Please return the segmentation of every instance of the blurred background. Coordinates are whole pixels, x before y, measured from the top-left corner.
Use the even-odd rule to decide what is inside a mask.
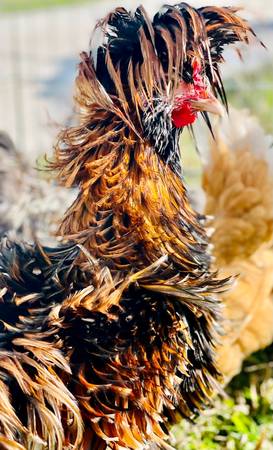
[[[60,128],[70,123],[73,113],[73,86],[80,52],[88,49],[91,32],[96,21],[116,6],[136,7],[141,1],[77,0],[0,0],[0,129],[8,133],[18,150],[33,167],[41,155],[50,154],[57,133]],[[184,422],[174,429],[173,445],[179,450],[273,450],[273,346],[254,355],[246,362],[243,372],[232,381],[227,390],[227,397],[217,399],[213,408],[206,411],[195,425]],[[251,23],[258,36],[266,45],[267,51],[256,41],[248,48],[242,47],[243,63],[234,51],[226,51],[226,62],[222,69],[229,102],[234,106],[247,108],[258,117],[266,132],[273,135],[273,0],[190,0],[191,5],[200,6],[207,4],[240,6],[244,9],[242,13]],[[62,191],[51,190],[41,177],[29,176],[30,180],[22,182],[22,167],[11,173],[11,180],[2,198],[8,198],[8,190],[15,189],[10,201],[0,205],[0,217],[9,213],[18,230],[26,234],[26,221],[31,217],[38,221],[37,216],[48,217],[48,223],[61,212],[60,204],[70,203],[70,196]],[[187,179],[193,186],[200,182],[200,167],[197,152],[187,151],[184,156]],[[141,0],[149,13],[156,11],[162,4],[164,0]],[[18,189],[25,190],[14,210],[9,206],[17,196]],[[10,170],[9,161],[5,165],[4,156],[0,161],[0,174]],[[35,191],[34,200],[30,201],[30,190]]]
[[[87,49],[92,29],[96,21],[112,8],[120,4],[133,8],[141,1],[130,0],[126,1],[88,0],[0,0],[0,129],[8,132],[18,148],[24,151],[32,160],[42,153],[49,152],[57,129],[71,120],[73,89],[73,85],[80,51]],[[273,96],[272,92],[273,72],[273,0],[210,0],[213,4],[242,6],[245,10],[242,15],[250,20],[259,37],[268,47],[267,52],[256,43],[250,49],[242,49],[244,60],[242,65],[234,51],[226,52],[227,62],[223,70],[229,98],[237,105],[248,106],[259,114],[267,130],[272,132],[273,122]],[[145,8],[151,13],[158,9],[164,0],[143,0]],[[198,5],[207,4],[207,0],[192,0],[191,4]]]

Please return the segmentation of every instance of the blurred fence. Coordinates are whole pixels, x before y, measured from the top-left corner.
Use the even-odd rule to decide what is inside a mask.
[[[21,149],[26,149],[32,153],[36,154],[47,149],[55,128],[54,122],[62,123],[71,111],[72,81],[74,77],[78,52],[88,47],[88,37],[90,33],[90,27],[94,21],[91,10],[76,8],[64,8],[26,13],[7,14],[1,18],[0,31],[0,41],[2,42],[0,56],[1,63],[0,78],[0,96],[1,100],[0,113],[0,128],[4,129],[9,132]]]
[[[33,158],[40,154],[49,150],[52,144],[52,140],[58,126],[68,121],[72,110],[72,89],[79,52],[87,48],[91,31],[95,21],[107,11],[118,3],[133,5],[140,2],[127,0],[127,2],[109,1],[92,3],[88,5],[65,8],[66,7],[25,13],[5,14],[0,18],[0,128],[8,132],[22,151],[29,152],[29,156]],[[159,0],[152,0],[147,5],[143,2],[147,9],[154,9],[163,2]],[[264,25],[264,30],[270,30],[272,40],[273,22],[265,22],[261,21]],[[252,63],[257,64],[257,54],[252,52],[247,67]],[[266,19],[273,20],[273,14],[268,7],[272,0],[267,3]],[[236,68],[233,57],[231,57],[227,72]],[[260,53],[258,59],[271,57]],[[223,0],[221,3],[229,4],[233,2]]]

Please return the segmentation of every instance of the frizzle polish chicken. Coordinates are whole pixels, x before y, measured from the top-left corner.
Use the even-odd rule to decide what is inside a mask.
[[[220,320],[218,293],[225,288],[225,280],[219,280],[212,271],[203,219],[190,206],[184,184],[180,159],[179,138],[184,127],[193,124],[200,111],[209,125],[208,112],[221,113],[221,104],[216,95],[225,103],[225,95],[219,71],[224,45],[241,41],[248,42],[249,27],[232,8],[210,7],[195,9],[183,2],[174,6],[164,6],[151,20],[141,6],[134,13],[119,7],[98,24],[95,30],[90,52],[82,54],[76,85],[76,98],[79,114],[79,125],[64,130],[59,136],[52,165],[62,185],[78,187],[78,196],[64,216],[59,229],[63,241],[53,249],[38,244],[2,240],[0,264],[1,269],[0,434],[0,447],[4,449],[21,449],[142,450],[152,443],[168,449],[168,425],[181,418],[191,418],[206,405],[220,378],[214,364],[214,348]]]

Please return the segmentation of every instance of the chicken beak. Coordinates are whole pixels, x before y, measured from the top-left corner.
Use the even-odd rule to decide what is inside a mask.
[[[225,110],[222,104],[213,94],[209,94],[206,98],[195,100],[190,100],[190,103],[193,109],[197,112],[207,112],[215,114],[219,116],[224,116]]]

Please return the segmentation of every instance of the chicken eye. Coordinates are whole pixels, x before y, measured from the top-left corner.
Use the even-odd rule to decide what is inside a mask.
[[[183,76],[183,80],[187,83],[193,83],[193,78],[192,73],[188,70],[186,71],[184,71]]]

